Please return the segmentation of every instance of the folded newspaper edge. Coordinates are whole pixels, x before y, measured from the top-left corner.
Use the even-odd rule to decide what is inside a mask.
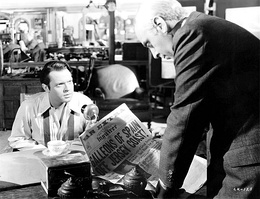
[[[110,181],[113,183],[122,183],[122,177],[131,169],[138,164],[142,169],[148,180],[150,185],[156,186],[158,179],[159,159],[160,155],[161,141],[158,139],[153,139],[151,132],[147,128],[133,113],[127,106],[126,104],[122,104],[85,131],[85,132],[80,135],[80,139],[89,158],[94,173],[105,179]],[[201,187],[206,182],[206,160],[195,155],[187,176],[182,187],[189,193],[193,193]]]

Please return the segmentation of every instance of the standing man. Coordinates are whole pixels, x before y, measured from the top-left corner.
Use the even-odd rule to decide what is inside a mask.
[[[86,120],[81,112],[82,105],[92,104],[92,101],[86,96],[80,93],[74,91],[74,86],[71,73],[71,69],[67,63],[60,61],[51,61],[45,64],[41,72],[40,81],[45,92],[41,92],[34,95],[27,100],[23,101],[17,112],[12,128],[11,135],[8,140],[11,147],[19,150],[31,148],[39,144],[46,146],[48,141],[57,139],[72,140],[79,137],[79,136],[85,129],[87,125]]]
[[[204,130],[209,124],[212,128],[212,137],[210,143],[210,156],[207,174],[207,198],[256,198],[260,196],[260,144],[259,93],[260,41],[248,31],[226,20],[197,12],[188,15],[177,0],[151,0],[143,3],[140,8],[136,17],[136,35],[143,45],[149,48],[155,58],[167,56],[173,57],[176,71],[174,102],[167,120],[167,127],[163,136],[163,141],[161,151],[159,170],[160,179],[158,184],[157,198],[178,198],[178,192],[186,175]]]

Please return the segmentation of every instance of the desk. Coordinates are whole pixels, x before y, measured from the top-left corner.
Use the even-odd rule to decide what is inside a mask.
[[[36,184],[40,182],[42,177],[40,172],[41,164],[40,160],[37,154],[41,153],[41,151],[46,148],[40,147],[41,148],[22,151],[0,154],[0,191],[6,189],[14,187],[27,186],[27,185]],[[85,151],[82,145],[81,145],[77,144],[71,146],[71,150],[74,151],[80,152],[85,154]]]
[[[23,199],[27,198],[38,199],[57,199],[60,197],[48,197],[44,190],[43,189],[40,184],[36,184],[34,185],[33,185],[22,187],[15,189],[3,191],[1,192],[0,190],[0,199]],[[196,194],[192,194],[192,195],[185,192],[181,195],[179,199],[207,199],[206,194],[206,186],[203,186]]]
[[[19,188],[17,188],[9,190],[4,191],[0,191],[0,199],[23,199],[27,198],[36,199],[50,199],[54,197],[48,197],[46,193],[40,184],[39,182],[38,184],[36,184],[28,186],[22,186]]]
[[[40,180],[41,178],[39,170],[40,168],[40,163],[38,158],[35,154],[44,149],[42,148],[36,149],[31,150],[0,154],[0,199],[7,199],[12,198],[16,199],[23,198],[32,198],[43,199],[58,198],[56,197],[48,197],[46,193],[40,184]],[[206,187],[204,187],[195,193],[196,194],[191,195],[185,192],[181,195],[181,198],[205,198],[206,192]],[[72,150],[76,150],[84,152],[83,147],[78,145],[72,145]]]
[[[27,198],[40,199],[59,198],[57,197],[52,197],[48,196],[40,184],[41,179],[40,170],[41,164],[38,158],[38,154],[46,147],[42,147],[38,149],[33,149],[25,151],[21,151],[8,153],[0,154],[0,199],[5,199],[12,198],[17,199],[21,198],[22,199]],[[78,142],[75,144],[72,143],[71,150],[76,151],[84,152],[84,148]]]

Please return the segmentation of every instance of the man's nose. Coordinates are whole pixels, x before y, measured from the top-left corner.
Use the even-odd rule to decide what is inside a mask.
[[[69,89],[69,85],[70,84],[66,83],[64,85],[64,91],[68,91]]]
[[[154,58],[157,59],[160,57],[158,52],[154,49],[150,49],[151,52]]]

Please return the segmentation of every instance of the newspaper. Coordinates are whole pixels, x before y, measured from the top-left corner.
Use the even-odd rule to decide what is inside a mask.
[[[131,111],[126,104],[122,104],[83,133],[80,136],[81,141],[89,158],[94,173],[99,176],[114,183],[119,183],[123,176],[135,166],[138,165],[142,169],[148,180],[150,185],[155,187],[158,180],[159,159],[160,155],[161,141],[158,139],[153,139],[151,132],[147,128]],[[196,178],[197,183],[196,188],[200,187],[205,182],[204,178],[198,181],[198,175]],[[206,172],[201,167],[199,171]],[[198,162],[196,162],[196,167],[198,167]],[[188,184],[195,184],[189,182]]]

